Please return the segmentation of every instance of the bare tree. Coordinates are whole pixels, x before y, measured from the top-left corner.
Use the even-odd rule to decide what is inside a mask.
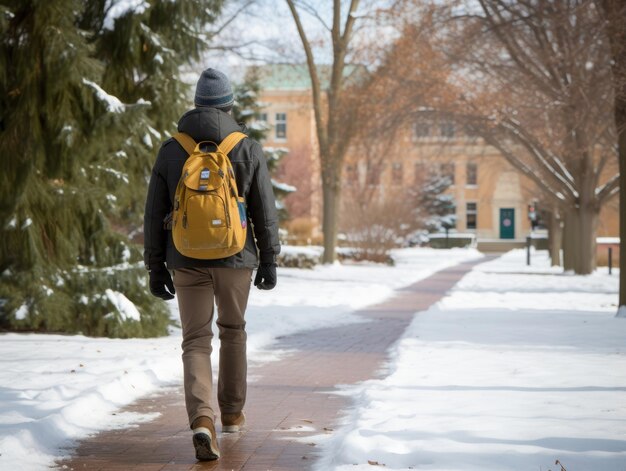
[[[407,28],[389,57],[400,51],[400,59],[391,60],[387,78],[398,85],[395,99],[405,104],[388,124],[405,122],[412,116],[453,117],[498,150],[518,170],[536,184],[540,195],[545,195],[545,205],[553,209],[552,254],[559,253],[558,237],[553,237],[561,228],[560,217],[565,221],[564,244],[565,268],[588,274],[595,268],[595,236],[600,208],[617,195],[619,186],[615,155],[615,128],[612,123],[610,52],[601,17],[593,0],[546,0],[542,1],[480,0],[476,2],[461,2],[466,8],[461,15],[458,6],[438,3],[438,8],[416,8],[418,18],[434,15],[436,28]],[[436,51],[430,56],[440,62],[437,51],[445,51],[448,66],[438,66],[444,86],[432,89],[428,97],[410,85],[423,79],[424,61],[415,51],[425,51],[424,43]],[[430,37],[427,42],[416,39],[425,30]]]
[[[341,231],[346,237],[347,243],[358,250],[355,258],[380,262],[389,261],[389,250],[405,242],[407,237],[418,231],[440,230],[444,222],[450,221],[454,213],[453,197],[447,192],[452,183],[450,177],[441,173],[440,160],[433,162],[423,158],[417,163],[414,157],[406,148],[406,140],[397,138],[406,127],[399,123],[397,127],[380,125],[381,121],[394,121],[395,113],[389,113],[401,105],[395,103],[382,109],[366,108],[370,117],[369,125],[363,125],[356,133],[357,138],[351,148],[343,178]],[[375,74],[367,88],[369,97],[375,96],[379,74]],[[407,169],[415,170],[421,168],[420,172],[410,173]],[[383,88],[388,94],[390,89]]]
[[[323,205],[324,263],[333,263],[336,257],[335,250],[337,242],[340,196],[341,169],[350,139],[349,126],[339,120],[345,90],[346,60],[352,38],[360,0],[350,0],[346,14],[342,15],[342,0],[333,0],[332,23],[329,28],[332,44],[332,62],[328,90],[323,90],[318,66],[309,37],[301,19],[300,9],[315,13],[320,18],[322,17],[311,5],[293,0],[286,0],[295,23],[303,46],[311,82],[313,104],[321,168],[323,199]]]
[[[564,243],[565,268],[585,275],[595,269],[595,240],[599,212],[602,206],[617,194],[619,178],[615,173],[607,177],[611,166],[615,164],[615,130],[611,123],[610,59],[600,17],[592,0],[567,1],[553,0],[540,1],[479,0],[480,11],[461,16],[467,35],[464,42],[473,46],[455,51],[460,63],[464,64],[466,79],[460,78],[457,85],[460,99],[454,112],[488,143],[497,148],[512,165],[535,183],[541,191],[549,196],[549,204],[563,213],[565,222]]]
[[[621,0],[603,0],[599,3],[603,9],[606,23],[606,30],[610,43],[611,48],[614,94],[614,113],[618,136],[618,147],[620,178],[620,197],[619,201],[620,213],[620,273],[619,306],[620,316],[626,317],[626,259],[623,248],[623,242],[626,238],[626,103],[626,4]]]
[[[369,128],[364,126],[357,133],[358,138],[351,148],[343,181],[341,217],[340,227],[348,246],[357,250],[353,257],[358,260],[366,260],[383,263],[390,259],[389,251],[396,246],[411,221],[411,203],[403,188],[390,185],[388,177],[393,164],[386,159],[393,144],[392,135],[385,135],[375,130],[369,133]]]

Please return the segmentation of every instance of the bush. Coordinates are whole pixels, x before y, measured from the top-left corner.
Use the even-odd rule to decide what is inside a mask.
[[[468,234],[450,233],[446,239],[446,234],[429,234],[429,246],[433,248],[442,249],[446,248],[469,247],[474,246],[476,238],[474,234]]]
[[[320,263],[323,250],[321,247],[310,247],[288,246],[286,245],[281,248],[281,252],[278,257],[277,262],[280,267],[296,268],[311,269]]]
[[[168,308],[162,301],[151,296],[147,287],[147,275],[142,263],[137,261],[133,263],[126,262],[115,266],[102,268],[86,267],[49,273],[35,273],[21,272],[16,275],[7,270],[0,276],[0,329],[18,332],[35,332],[81,334],[89,336],[126,338],[135,337],[152,337],[166,335],[171,322]],[[140,257],[138,249],[133,248],[135,261]]]
[[[370,250],[363,250],[362,248],[348,247],[341,247],[336,249],[337,251],[337,257],[339,261],[344,262],[346,261],[361,262],[365,261],[377,263],[383,263],[387,265],[393,266],[395,265],[395,261],[387,250],[381,250],[378,252],[374,252]]]

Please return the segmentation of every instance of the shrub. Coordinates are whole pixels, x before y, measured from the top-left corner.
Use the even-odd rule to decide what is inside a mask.
[[[14,275],[9,269],[0,275],[0,329],[21,332],[36,332],[82,334],[89,336],[100,336],[126,338],[133,337],[151,337],[167,335],[167,329],[171,322],[167,305],[150,294],[147,285],[147,276],[143,263],[136,261],[132,263],[125,262],[115,266],[99,268],[89,267],[80,267],[65,271],[31,274],[20,272]],[[137,248],[133,248],[133,259],[138,260],[140,256]]]
[[[461,247],[470,247],[474,245],[476,239],[474,234],[469,234],[451,233],[446,238],[446,234],[428,234],[430,247],[439,249]]]
[[[282,267],[311,269],[321,262],[321,257],[323,250],[321,247],[309,247],[287,246],[288,245],[282,247],[281,252],[278,257],[277,261],[278,265]]]
[[[342,262],[349,261],[358,262],[367,261],[377,263],[383,263],[391,266],[395,265],[395,261],[388,251],[377,253],[365,252],[361,249],[352,247],[341,247],[337,249],[337,259]]]

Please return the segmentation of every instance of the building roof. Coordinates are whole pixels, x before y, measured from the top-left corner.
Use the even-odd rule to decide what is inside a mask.
[[[311,90],[311,82],[307,64],[270,64],[256,67],[259,75],[261,90]],[[322,89],[328,88],[331,74],[331,65],[320,65],[317,67]],[[360,65],[347,64],[344,68],[344,78],[349,79],[366,72],[364,66]]]

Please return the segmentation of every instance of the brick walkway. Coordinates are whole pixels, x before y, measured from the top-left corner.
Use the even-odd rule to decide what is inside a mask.
[[[252,369],[248,374],[255,379],[250,383],[246,408],[247,424],[243,433],[220,435],[221,460],[214,462],[196,462],[184,407],[182,387],[174,387],[157,396],[142,399],[124,410],[139,412],[161,412],[156,420],[128,429],[104,432],[82,442],[75,449],[71,460],[59,463],[61,469],[86,470],[150,470],[276,470],[295,471],[311,469],[317,455],[314,435],[331,434],[350,405],[350,399],[336,394],[338,384],[352,384],[378,376],[386,358],[387,350],[402,334],[416,311],[424,310],[437,301],[473,266],[487,259],[464,263],[442,271],[397,292],[396,296],[380,304],[358,311],[368,322],[305,332],[282,338],[276,348],[294,351],[280,360]]]

